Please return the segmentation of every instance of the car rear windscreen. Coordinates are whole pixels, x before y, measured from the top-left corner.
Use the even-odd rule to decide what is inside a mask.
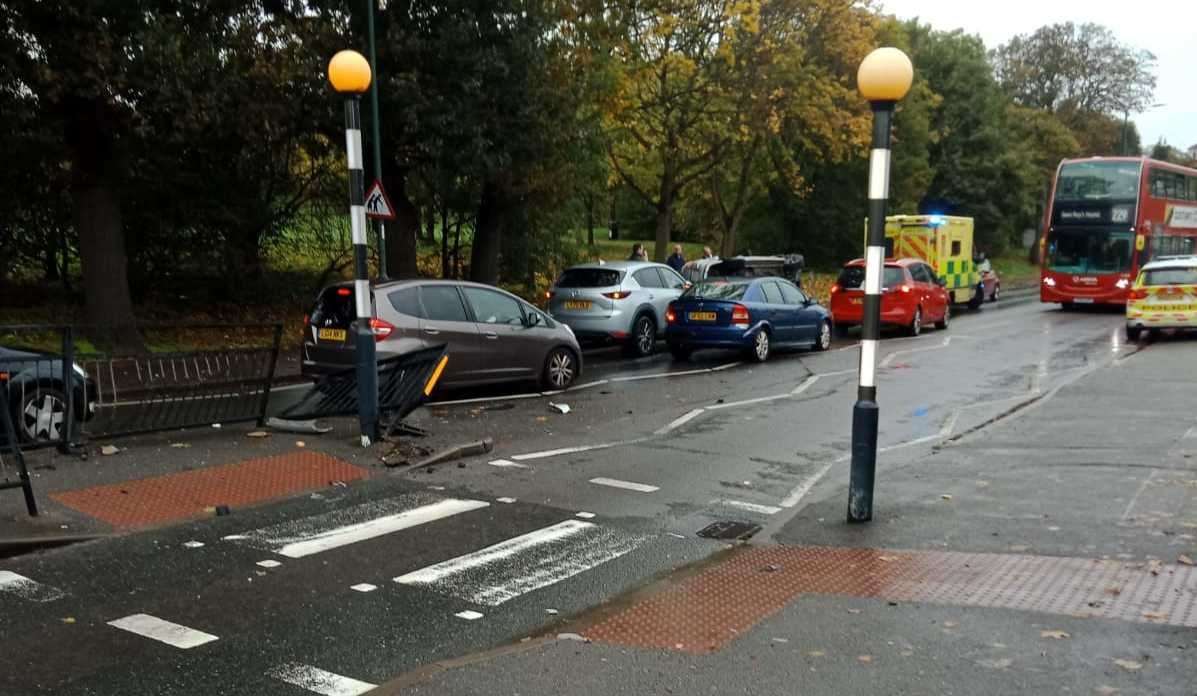
[[[709,282],[703,282],[695,285],[683,295],[687,297],[718,300],[741,300],[747,292],[749,283]]]
[[[312,325],[320,327],[337,327],[341,328],[349,326],[355,318],[356,314],[352,292],[350,288],[342,286],[337,286],[325,288],[317,300],[310,317]]]
[[[618,286],[622,275],[620,271],[608,269],[586,268],[567,269],[558,280],[557,286],[563,288],[597,288]]]
[[[1143,285],[1150,286],[1191,285],[1197,285],[1197,267],[1184,267],[1180,268],[1167,268],[1145,271]]]
[[[862,266],[849,266],[842,269],[836,283],[843,289],[862,289],[864,282],[866,268]],[[900,285],[904,282],[904,275],[901,268],[894,266],[886,266],[884,270],[883,283],[884,287],[891,288]]]

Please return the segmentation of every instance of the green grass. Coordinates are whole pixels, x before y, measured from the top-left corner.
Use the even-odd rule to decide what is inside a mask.
[[[639,243],[643,244],[651,259],[655,250],[655,240],[649,239],[629,239],[609,240],[608,235],[608,229],[604,227],[595,227],[595,245],[590,247],[591,257],[596,260],[600,258],[606,261],[624,260],[629,257],[634,244]],[[704,243],[679,242],[683,248],[683,253],[687,261],[698,259],[702,257]],[[576,230],[573,235],[580,248],[586,248],[588,239],[587,230]],[[672,254],[672,241],[667,252]]]
[[[1004,289],[1019,287],[1037,284],[1040,271],[1039,266],[1029,262],[1025,253],[1009,253],[1002,256],[991,258],[991,265],[998,274]]]

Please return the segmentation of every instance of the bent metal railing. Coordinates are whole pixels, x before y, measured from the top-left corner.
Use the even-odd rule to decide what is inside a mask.
[[[27,511],[30,516],[38,516],[38,511],[30,477],[9,409],[0,407],[0,491],[19,488],[23,490]],[[0,403],[9,403],[9,398],[7,385],[0,383]]]

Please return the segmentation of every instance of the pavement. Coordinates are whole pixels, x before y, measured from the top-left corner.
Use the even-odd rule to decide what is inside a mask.
[[[874,522],[845,524],[849,413],[855,396],[856,348],[782,356],[763,366],[731,365],[718,353],[695,366],[618,368],[563,396],[468,395],[418,411],[414,422],[433,430],[432,448],[485,435],[496,439],[494,453],[428,469],[382,467],[375,453],[353,447],[351,422],[329,435],[252,438],[236,428],[129,439],[120,454],[81,461],[42,451],[31,457],[50,522],[114,536],[0,561],[0,631],[11,637],[0,692],[19,694],[322,694],[795,693],[1193,693],[1197,589],[1193,461],[1197,437],[1189,387],[1195,343],[1185,336],[1127,345],[1117,312],[1069,313],[1029,302],[960,316],[948,331],[883,341],[880,357],[881,451]],[[280,460],[289,468],[339,466],[341,478],[248,500],[219,516],[186,499],[178,519],[106,521],[85,512],[70,494],[110,486],[153,501],[160,491],[194,490],[196,471],[219,470],[223,482],[274,470]],[[748,541],[708,539],[695,534],[715,522],[761,527]],[[20,495],[0,496],[0,526],[9,532],[20,515]],[[569,403],[569,415],[548,409],[549,401]]]

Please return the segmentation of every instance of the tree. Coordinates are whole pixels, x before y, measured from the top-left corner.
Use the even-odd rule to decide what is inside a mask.
[[[1077,24],[1069,22],[1042,27],[1030,35],[1018,35],[993,52],[993,57],[998,80],[1017,102],[1025,106],[1040,108],[1062,115],[1070,125],[1072,116],[1092,113],[1115,115],[1141,112],[1150,106],[1156,84],[1154,55],[1147,51],[1135,49],[1120,42],[1108,28],[1093,23]]]

